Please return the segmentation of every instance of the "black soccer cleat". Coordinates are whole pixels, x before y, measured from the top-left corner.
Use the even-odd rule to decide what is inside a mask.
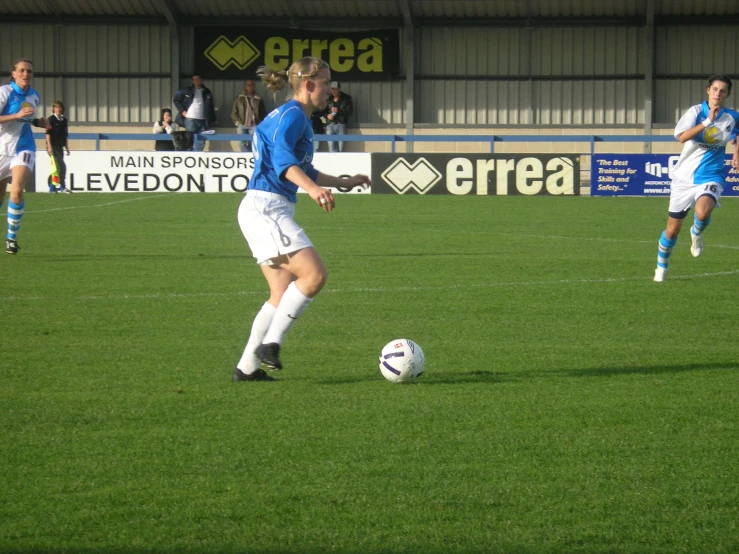
[[[269,369],[274,371],[281,370],[283,367],[279,358],[280,346],[278,343],[269,343],[267,344],[260,344],[255,351],[255,356],[260,362],[262,364]]]
[[[20,249],[20,248],[16,240],[12,239],[6,239],[6,252],[9,254],[17,254]]]
[[[241,381],[276,381],[278,380],[270,376],[262,369],[258,369],[254,372],[250,374],[246,374],[237,368],[233,371],[232,381],[236,382]]]

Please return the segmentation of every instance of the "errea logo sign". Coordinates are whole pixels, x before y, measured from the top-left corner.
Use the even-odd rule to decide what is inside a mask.
[[[253,74],[257,67],[263,65],[279,70],[286,70],[295,61],[306,56],[318,57],[329,63],[333,79],[343,82],[398,78],[400,74],[400,32],[398,28],[339,32],[268,26],[242,27],[231,26],[225,27],[193,26],[193,70],[204,78],[244,80],[244,70]]]
[[[419,158],[413,163],[409,163],[405,158],[399,158],[382,173],[382,179],[399,194],[403,194],[410,190],[415,190],[420,194],[424,194],[432,188],[442,177],[435,167],[428,162],[425,158]]]
[[[373,154],[373,193],[480,195],[546,195],[567,196],[580,194],[580,161],[578,155],[480,155],[436,154],[420,155]]]
[[[241,70],[245,69],[259,57],[261,53],[247,38],[242,35],[232,41],[221,34],[205,51],[204,54],[213,64],[221,70],[225,70],[232,65]]]

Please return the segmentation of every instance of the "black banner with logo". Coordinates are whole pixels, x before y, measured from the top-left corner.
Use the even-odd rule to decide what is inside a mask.
[[[372,154],[372,194],[435,194],[470,195],[540,195],[571,196],[580,194],[580,161],[578,155],[502,154]]]
[[[194,27],[194,70],[205,78],[232,79],[254,78],[258,66],[264,65],[280,70],[287,70],[292,62],[305,56],[319,57],[330,64],[332,79],[340,81],[387,80],[399,78],[399,30],[389,30],[339,33],[281,28],[232,28]]]

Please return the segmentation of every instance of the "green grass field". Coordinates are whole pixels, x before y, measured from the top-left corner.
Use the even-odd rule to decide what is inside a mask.
[[[704,257],[692,259],[686,232],[672,255],[670,281],[652,283],[658,240],[666,215],[667,199],[341,196],[336,211],[327,216],[301,195],[296,215],[329,267],[329,283],[287,337],[282,358],[286,367],[275,383],[231,383],[230,377],[267,290],[235,221],[240,195],[36,195],[28,195],[19,239],[21,254],[0,258],[3,324],[0,340],[0,552],[292,553],[568,552],[739,552],[739,301],[739,203],[728,198],[707,232]],[[378,354],[387,341],[402,337],[414,339],[426,352],[426,374],[414,385],[391,385],[377,371]]]

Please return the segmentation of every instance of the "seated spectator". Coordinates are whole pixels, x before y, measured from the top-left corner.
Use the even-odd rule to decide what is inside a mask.
[[[173,132],[178,131],[179,127],[172,119],[171,109],[165,108],[161,110],[160,120],[155,122],[154,121],[153,132],[155,134],[160,134],[165,133],[171,135]],[[175,146],[171,138],[167,137],[166,139],[159,139],[155,141],[155,151],[175,151]]]

